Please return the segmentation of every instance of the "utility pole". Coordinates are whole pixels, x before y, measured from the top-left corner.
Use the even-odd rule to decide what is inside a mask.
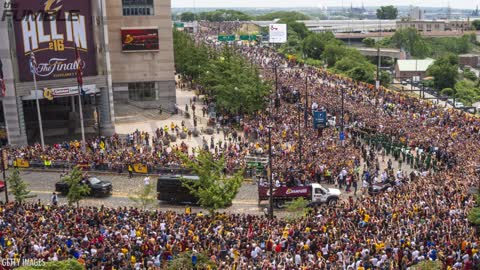
[[[302,164],[302,144],[301,127],[301,116],[300,118],[302,106],[303,104],[300,102],[299,101],[297,105],[298,107],[299,112],[298,115],[298,127],[299,145],[298,149],[299,153],[299,161],[300,167]]]
[[[8,185],[6,177],[6,171],[8,168],[8,163],[7,150],[4,148],[1,153],[2,155],[1,159],[2,163],[1,165],[2,167],[2,171],[4,184],[5,198],[6,202],[4,203],[8,203],[9,202],[8,193]]]
[[[271,134],[273,126],[270,123],[267,127],[269,131],[269,176],[269,210],[268,214],[270,219],[273,219],[273,186],[272,167],[272,153]]]
[[[304,123],[305,129],[307,128],[308,124],[308,76],[309,75],[305,74],[305,106],[304,119]]]
[[[381,19],[379,19],[379,39],[377,42],[377,55],[378,63],[377,61],[376,79],[376,85],[375,85],[377,90],[379,89],[380,85],[380,69],[381,63],[380,48],[380,44],[378,43],[381,39]]]

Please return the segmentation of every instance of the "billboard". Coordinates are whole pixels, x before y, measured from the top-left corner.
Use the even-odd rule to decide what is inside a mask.
[[[285,43],[287,40],[287,25],[285,24],[270,24],[269,27],[269,42],[272,43]]]
[[[35,53],[37,67],[35,71],[37,80],[52,80],[76,77],[75,43],[80,53],[83,76],[97,75],[94,41],[92,32],[93,26],[90,0],[75,1],[61,0],[15,0],[15,7],[16,18],[13,20],[20,81],[33,81],[29,66],[29,60],[31,52]]]
[[[159,46],[158,27],[149,27],[147,28],[121,28],[122,52],[155,51],[159,51]]]

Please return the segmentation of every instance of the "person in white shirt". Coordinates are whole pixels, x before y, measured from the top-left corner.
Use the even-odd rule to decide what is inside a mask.
[[[150,177],[148,176],[144,178],[144,185],[146,186],[150,184]]]

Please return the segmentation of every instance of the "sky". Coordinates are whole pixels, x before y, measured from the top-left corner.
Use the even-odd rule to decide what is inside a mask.
[[[361,7],[362,3],[366,6],[397,5],[406,6],[410,5],[428,7],[447,7],[450,1],[451,8],[457,8],[474,9],[480,0],[416,0],[337,0],[172,0],[172,7],[178,8],[183,7],[209,7],[213,8],[228,7],[272,7],[270,8],[306,7],[342,6],[342,2],[345,7],[349,7],[351,3],[355,6]]]

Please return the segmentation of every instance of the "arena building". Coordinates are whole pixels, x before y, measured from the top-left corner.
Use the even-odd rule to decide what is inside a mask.
[[[79,138],[80,130],[80,113],[79,100],[81,98],[86,135],[93,136],[114,134],[115,104],[127,102],[140,107],[162,107],[166,110],[172,110],[175,103],[175,93],[173,47],[170,14],[170,0],[87,0],[77,1],[55,0],[17,0],[1,6],[0,36],[5,38],[0,38],[0,58],[4,92],[0,94],[0,138],[3,144],[21,145],[40,141],[40,134],[37,104],[38,98],[45,142],[58,142],[59,138],[66,139]],[[30,64],[32,52],[36,58],[35,77],[31,71]],[[78,65],[82,71],[80,80],[77,70]],[[76,51],[81,60],[77,62]]]

